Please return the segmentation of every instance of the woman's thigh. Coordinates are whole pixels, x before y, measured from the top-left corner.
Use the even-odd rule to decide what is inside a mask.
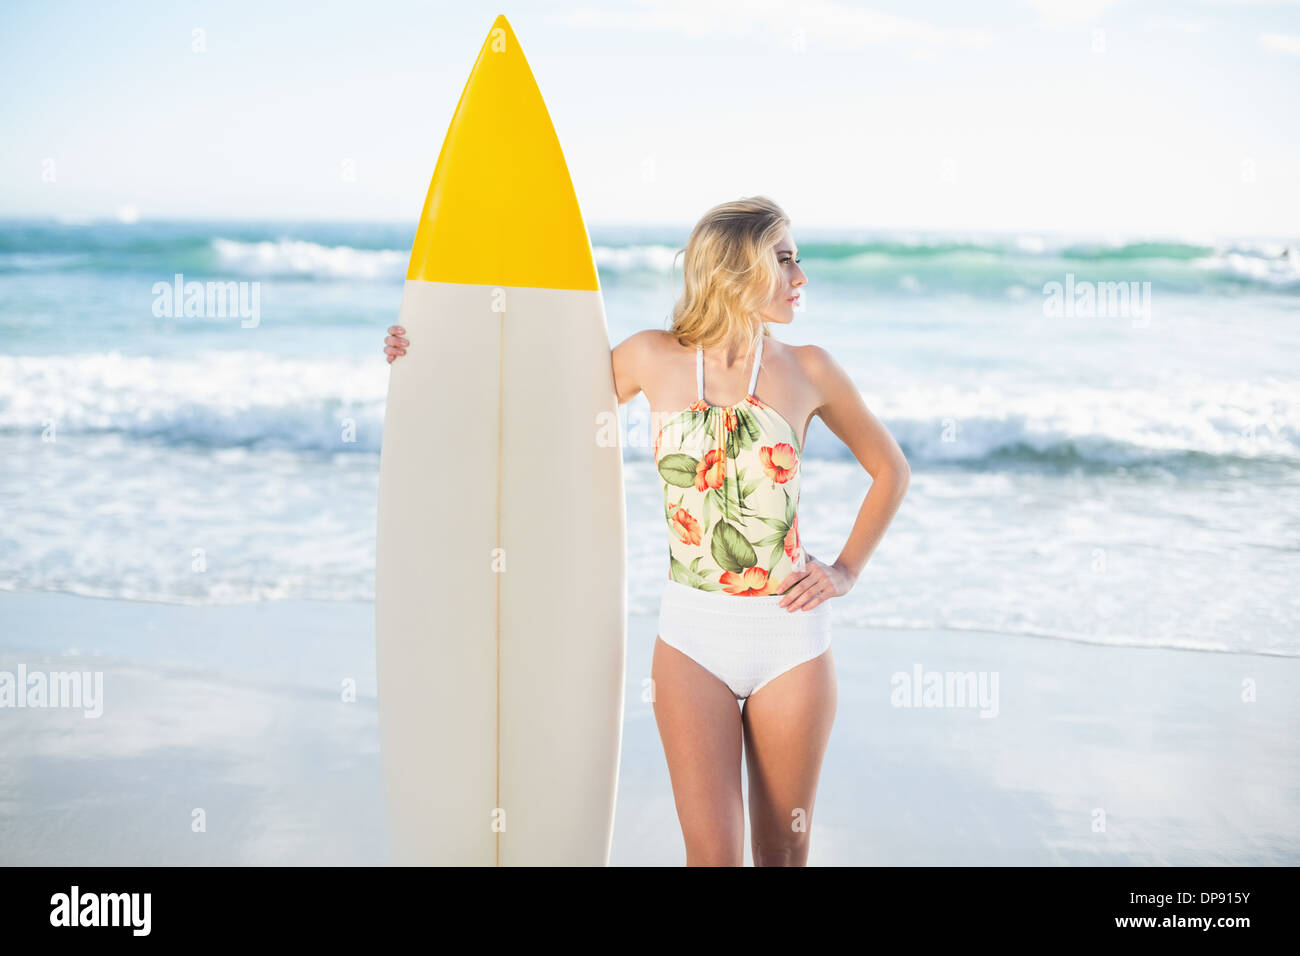
[[[670,774],[675,803],[687,850],[687,865],[743,865],[744,815],[740,770],[742,743],[740,713],[736,698],[723,682],[687,655],[656,638],[652,665],[653,707]]]
[[[819,656],[795,667],[764,685],[746,700],[742,717],[746,769],[748,775],[751,845],[755,865],[805,865],[807,857],[809,833],[818,780],[837,705],[837,688],[831,649]]]

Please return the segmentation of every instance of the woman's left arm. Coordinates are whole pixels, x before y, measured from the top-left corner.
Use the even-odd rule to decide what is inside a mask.
[[[813,560],[780,603],[793,609],[809,609],[828,597],[843,595],[851,589],[878,545],[901,504],[910,480],[910,468],[897,442],[866,405],[860,392],[848,374],[825,349],[818,346],[806,346],[806,370],[823,400],[815,412],[835,435],[842,440],[872,478],[872,484],[862,503],[850,534],[834,564],[826,565]]]

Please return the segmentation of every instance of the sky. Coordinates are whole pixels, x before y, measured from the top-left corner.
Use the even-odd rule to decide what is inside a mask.
[[[497,13],[507,15],[547,101],[588,225],[683,225],[722,200],[762,193],[782,204],[795,226],[841,229],[997,230],[1193,237],[1295,236],[1300,225],[1300,0],[1005,0],[1001,2],[848,2],[844,0],[624,0],[617,2],[248,2],[6,2],[0,9],[0,216],[415,221],[444,136],[470,69]]]

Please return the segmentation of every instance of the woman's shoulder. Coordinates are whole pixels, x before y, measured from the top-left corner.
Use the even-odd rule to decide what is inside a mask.
[[[666,358],[673,353],[669,350],[683,351],[674,334],[664,330],[651,328],[634,332],[617,345],[612,351],[612,356],[620,404],[628,401],[638,393],[647,391],[647,386],[658,392],[656,386],[663,374]]]
[[[802,374],[807,380],[814,381],[823,379],[834,366],[835,362],[830,352],[820,345],[814,344],[794,344],[783,342],[773,337],[765,337],[763,341],[764,347],[764,360],[771,358],[778,362],[789,363],[785,368]]]
[[[648,328],[633,333],[618,344],[617,348],[626,348],[630,351],[647,352],[672,348],[680,351],[684,348],[678,341],[674,333],[662,329]]]
[[[785,380],[790,393],[785,400],[794,409],[805,407],[812,410],[809,414],[816,414],[846,377],[829,351],[820,345],[811,343],[797,345],[777,341],[772,350],[772,366],[769,370]],[[769,353],[768,344],[773,339],[764,339],[764,355],[765,365]]]
[[[828,359],[830,354],[822,346],[815,344],[795,344],[784,342],[774,336],[764,337],[764,349],[766,355],[770,349],[780,355],[787,355],[801,363],[814,363]]]
[[[641,376],[652,376],[671,359],[691,351],[680,343],[675,334],[667,330],[650,328],[641,330],[630,335],[617,347],[627,352],[633,358]]]
[[[838,365],[832,354],[823,346],[813,343],[798,345],[790,345],[782,343],[783,355],[788,355],[791,361],[798,365],[801,371],[812,381],[824,380],[828,375],[833,375]]]

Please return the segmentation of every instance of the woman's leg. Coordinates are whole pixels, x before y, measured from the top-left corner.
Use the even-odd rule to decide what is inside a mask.
[[[655,716],[668,764],[676,807],[686,846],[687,865],[743,865],[744,813],[740,773],[741,745],[740,715],[736,697],[722,681],[687,655],[656,638],[652,666]]]
[[[752,855],[756,866],[806,866],[813,808],[823,756],[828,742],[837,705],[837,686],[831,650],[776,677],[745,700],[742,721],[748,781]]]

